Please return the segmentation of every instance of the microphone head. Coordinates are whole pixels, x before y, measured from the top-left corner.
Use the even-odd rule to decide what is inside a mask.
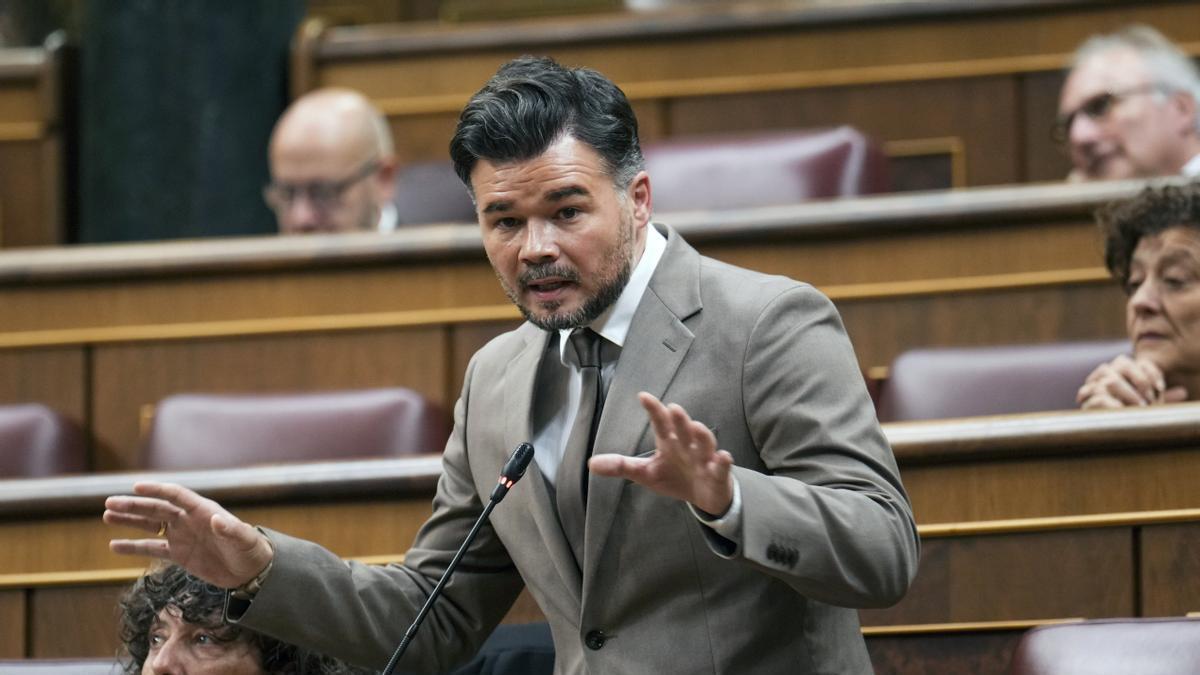
[[[510,481],[515,482],[523,476],[534,455],[534,448],[529,442],[523,442],[517,446],[502,470],[502,476]]]
[[[529,442],[520,443],[505,464],[491,495],[491,501],[498,502],[506,495],[508,491],[524,474],[534,455],[534,448]]]

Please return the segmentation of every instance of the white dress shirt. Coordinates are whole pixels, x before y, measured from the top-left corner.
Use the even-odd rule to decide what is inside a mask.
[[[536,449],[535,462],[548,483],[553,486],[577,412],[582,391],[582,374],[573,350],[566,349],[573,329],[559,330],[550,341],[537,373],[532,419],[533,444]],[[601,337],[601,376],[604,389],[610,383],[634,315],[665,250],[666,239],[652,224],[648,225],[645,249],[617,301],[588,326]],[[736,545],[740,542],[741,510],[740,487],[735,479],[733,500],[728,510],[718,518],[703,514],[689,504],[694,516],[710,528]],[[596,448],[598,452],[617,449]]]
[[[395,231],[398,220],[398,211],[393,203],[388,202],[381,205],[380,216],[377,226],[378,233],[389,233]]]
[[[1180,172],[1181,175],[1189,178],[1195,178],[1200,177],[1200,154],[1197,154],[1190,159],[1182,168]]]
[[[549,342],[549,353],[543,357],[537,376],[532,417],[533,443],[536,450],[535,461],[550,484],[554,485],[556,476],[578,408],[582,386],[582,375],[573,350],[566,349],[572,329],[559,330]],[[612,378],[620,352],[626,339],[633,316],[665,249],[667,239],[652,226],[648,224],[645,248],[618,300],[588,326],[604,339],[601,343],[601,377],[605,390]]]

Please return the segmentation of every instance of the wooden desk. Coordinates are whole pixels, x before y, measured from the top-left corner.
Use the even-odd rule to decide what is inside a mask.
[[[291,238],[260,238],[96,246],[0,252],[0,402],[42,401],[81,422],[95,440],[91,466],[104,471],[137,469],[139,410],[170,394],[185,391],[264,391],[409,386],[449,409],[457,396],[468,358],[483,342],[520,320],[504,297],[483,254],[476,226],[461,224],[406,229],[386,237],[372,234]],[[1099,266],[1100,246],[1090,213],[1097,205],[1136,193],[1137,182],[1082,185],[1056,184],[890,196],[743,211],[660,214],[703,252],[728,262],[810,281],[837,303],[864,369],[887,364],[902,350],[924,346],[1006,344],[1122,336],[1123,296]]]
[[[65,212],[62,90],[63,48],[60,38],[52,36],[45,47],[0,49],[0,206],[0,223],[0,247],[43,246],[65,243]]]
[[[878,653],[937,647],[913,643],[913,635],[941,635],[977,659],[989,645],[1010,645],[1018,629],[1041,622],[1081,617],[1177,615],[1200,608],[1200,579],[1193,573],[1200,551],[1200,499],[1194,495],[1200,461],[1196,430],[1200,403],[1108,413],[1071,413],[886,425],[920,524],[923,545],[921,569],[909,595],[896,607],[861,613]],[[0,482],[0,618],[25,628],[0,636],[0,657],[98,655],[111,652],[111,613],[114,596],[141,571],[107,551],[106,541],[121,532],[98,521],[104,496],[128,491],[138,474],[114,474]],[[399,559],[427,514],[440,463],[437,457],[179,473],[155,476],[196,487],[248,520],[319,541],[341,555],[382,561]],[[54,629],[69,618],[80,626],[81,640],[64,640]],[[975,624],[973,637],[948,624]],[[523,618],[536,617],[536,608],[522,607]]]
[[[389,24],[327,29],[309,24],[298,34],[293,53],[293,94],[324,86],[346,86],[363,91],[388,115],[402,156],[418,159],[443,159],[462,104],[508,59],[528,53],[552,55],[567,65],[593,67],[618,83],[634,103],[643,140],[714,133],[852,125],[882,142],[893,160],[897,184],[924,188],[1005,184],[1055,179],[1066,175],[1069,164],[1048,137],[1068,56],[1088,36],[1139,21],[1164,30],[1190,53],[1200,55],[1200,5],[1179,1],[976,0],[959,2],[803,3],[742,2],[640,13],[474,24]]]

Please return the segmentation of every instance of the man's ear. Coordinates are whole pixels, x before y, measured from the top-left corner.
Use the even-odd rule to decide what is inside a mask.
[[[1179,134],[1186,136],[1197,132],[1196,126],[1197,102],[1190,92],[1177,91],[1171,93],[1167,104],[1175,114],[1176,130]]]
[[[648,174],[643,169],[632,180],[626,190],[626,194],[630,201],[632,208],[631,210],[635,225],[642,226],[649,222],[652,211],[652,192]]]
[[[378,203],[386,203],[392,201],[395,191],[396,177],[398,169],[398,160],[393,156],[380,159],[378,168],[372,177],[373,187],[377,196]]]

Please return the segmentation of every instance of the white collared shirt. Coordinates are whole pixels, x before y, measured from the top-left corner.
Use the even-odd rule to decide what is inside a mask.
[[[378,233],[389,233],[395,231],[398,220],[398,212],[394,204],[387,202],[382,205],[380,213],[380,217],[377,226]]]
[[[532,419],[533,444],[536,449],[535,461],[549,483],[553,485],[577,412],[582,386],[582,375],[573,351],[566,348],[572,329],[559,330],[549,348],[558,352],[558,359],[544,357],[537,373]],[[644,251],[616,302],[588,326],[605,339],[601,343],[601,377],[606,386],[611,381],[621,349],[625,342],[633,317],[665,250],[666,239],[652,224],[648,224]]]
[[[1200,154],[1197,154],[1190,159],[1182,168],[1180,172],[1181,175],[1189,178],[1195,178],[1200,177]]]
[[[548,483],[553,486],[579,406],[582,387],[582,376],[574,351],[566,348],[572,329],[559,330],[547,349],[558,351],[558,359],[543,356],[537,375],[531,424],[536,463]],[[601,344],[601,376],[606,389],[611,380],[637,308],[665,251],[666,239],[653,225],[649,224],[644,252],[617,301],[588,327],[604,338]],[[729,541],[717,554],[723,557],[733,557],[740,546],[742,499],[739,485],[735,478],[733,499],[727,512],[716,519],[702,514],[689,503],[689,508],[695,518]],[[620,451],[616,448],[596,447],[597,452]]]

